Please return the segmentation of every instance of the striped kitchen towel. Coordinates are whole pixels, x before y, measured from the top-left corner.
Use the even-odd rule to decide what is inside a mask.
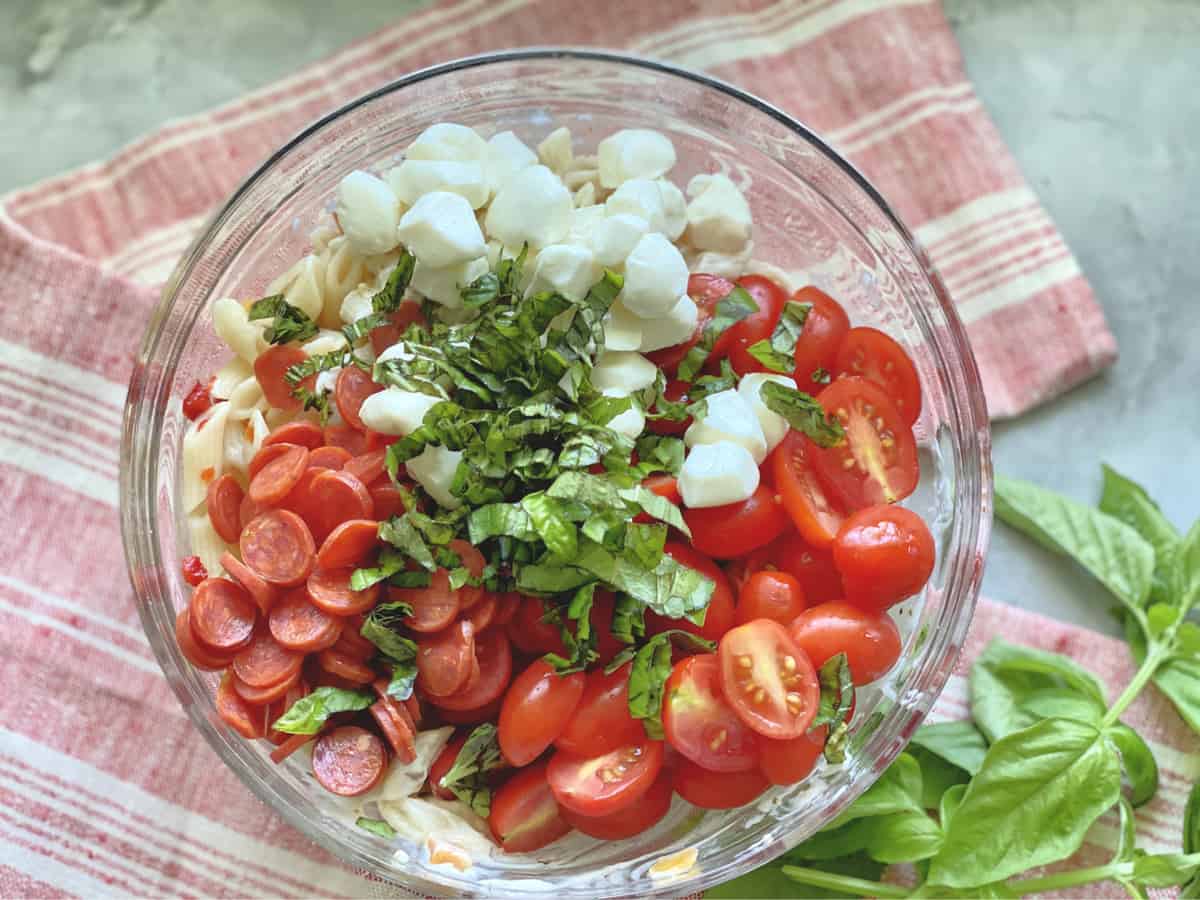
[[[0,496],[6,497],[0,554],[0,896],[351,896],[378,895],[382,887],[340,867],[254,800],[194,733],[152,658],[137,622],[124,569],[116,512],[121,409],[133,353],[162,281],[204,218],[261,159],[309,120],[415,67],[482,50],[531,44],[604,44],[706,69],[770,99],[826,134],[867,172],[929,248],[970,327],[994,416],[1012,416],[1084,379],[1114,359],[1114,342],[1070,252],[1021,177],[966,80],[957,48],[938,4],[927,0],[671,0],[659,4],[628,0],[563,7],[550,0],[462,0],[437,5],[271,87],[207,114],[173,122],[108,160],[11,194],[0,200],[0,380],[8,399],[0,410]],[[1162,749],[1164,791],[1140,816],[1148,847],[1168,849],[1185,783],[1200,774],[1185,728],[1162,698],[1152,694],[1133,707],[1128,720]],[[1128,675],[1123,648],[1106,638],[985,602],[974,627],[971,653],[992,634],[1063,649],[1103,673],[1112,688]],[[963,715],[964,682],[956,676],[937,709],[941,717]],[[1100,854],[1112,835],[1100,828],[1085,853]]]

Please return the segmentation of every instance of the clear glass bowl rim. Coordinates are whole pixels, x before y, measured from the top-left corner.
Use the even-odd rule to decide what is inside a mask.
[[[394,871],[384,872],[352,846],[330,847],[322,830],[251,777],[227,751],[214,726],[192,700],[181,681],[171,675],[175,663],[155,638],[163,629],[154,618],[154,604],[170,594],[165,581],[174,565],[164,569],[155,526],[160,438],[169,393],[182,351],[180,341],[165,349],[161,346],[162,328],[185,281],[239,203],[284,158],[330,124],[362,106],[415,84],[455,72],[494,64],[559,59],[600,62],[633,67],[689,81],[721,93],[779,122],[851,179],[894,227],[919,265],[943,316],[941,347],[961,364],[960,379],[966,390],[951,390],[946,399],[959,422],[956,461],[966,466],[976,510],[965,517],[965,528],[956,527],[953,541],[963,556],[983,557],[988,541],[992,484],[989,428],[981,380],[967,334],[941,279],[912,233],[866,176],[804,124],[768,102],[722,80],[672,64],[613,51],[579,47],[530,47],[468,56],[421,69],[356,98],[308,125],[286,142],[245,179],[207,223],[177,264],[150,316],[131,377],[122,430],[120,501],[122,537],[140,619],[156,658],[196,728],[250,791],[292,826],[348,864],[366,869],[389,881],[399,882]],[[982,565],[960,557],[949,572],[943,601],[950,627],[928,639],[921,649],[932,681],[925,695],[916,705],[895,705],[875,732],[873,744],[892,738],[873,759],[874,771],[882,771],[902,750],[905,740],[896,741],[901,718],[909,735],[926,715],[952,671],[972,617],[982,575]],[[696,893],[768,861],[771,856],[755,855],[642,891],[641,896],[677,896]],[[409,890],[437,893],[460,888],[462,879],[437,880],[407,873],[402,883]],[[869,786],[870,781],[861,777],[844,796],[843,808]],[[800,835],[784,830],[775,846],[792,846]],[[149,430],[149,441],[138,439],[141,429]]]

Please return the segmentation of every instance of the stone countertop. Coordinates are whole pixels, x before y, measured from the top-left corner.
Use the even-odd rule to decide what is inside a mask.
[[[1029,415],[994,427],[996,471],[1029,479],[1090,502],[1098,496],[1102,460],[1145,485],[1175,523],[1186,528],[1200,511],[1200,403],[1192,392],[1200,383],[1200,129],[1200,3],[1165,0],[945,0],[946,11],[961,43],[970,77],[1031,183],[1062,230],[1102,302],[1122,356],[1114,369]],[[0,36],[0,193],[112,153],[124,144],[172,117],[200,112],[286,74],[424,5],[416,0],[356,0],[352,15],[322,0],[6,0],[8,26]],[[1108,609],[1114,602],[1086,576],[999,525],[994,530],[984,589],[988,596],[1116,634]],[[195,27],[203,4],[204,28]]]

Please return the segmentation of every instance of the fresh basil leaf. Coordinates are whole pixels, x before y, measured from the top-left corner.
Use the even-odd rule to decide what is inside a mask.
[[[264,333],[264,339],[271,344],[281,344],[298,341],[306,341],[316,335],[319,327],[304,311],[288,303],[282,294],[276,294],[256,301],[248,308],[247,317],[251,321],[267,318],[274,320]]]
[[[795,366],[794,356],[789,353],[783,353],[774,349],[770,340],[762,339],[746,347],[748,353],[766,369],[772,372],[791,374]]]
[[[1138,531],[1155,549],[1156,564],[1150,596],[1152,602],[1178,602],[1180,598],[1179,572],[1176,558],[1181,540],[1179,533],[1144,489],[1139,485],[1105,464],[1102,468],[1103,478],[1103,489],[1099,507],[1101,511],[1118,519]]]
[[[417,655],[417,644],[401,633],[414,611],[409,604],[402,602],[389,602],[380,604],[373,608],[364,621],[360,629],[361,636],[373,643],[386,658],[397,663],[406,663],[415,660]]]
[[[1200,874],[1200,852],[1189,854],[1164,854],[1148,855],[1135,858],[1132,863],[1132,880],[1146,887],[1167,887],[1180,885]]]
[[[408,558],[393,547],[383,547],[380,552],[376,566],[356,569],[351,576],[350,586],[352,590],[359,591],[365,590],[373,585],[391,578],[406,569],[408,562]]]
[[[618,594],[615,601],[611,630],[612,635],[623,644],[632,645],[645,636],[645,623],[644,619],[645,607],[641,602],[625,594]]]
[[[938,819],[943,831],[947,830],[952,826],[952,822],[962,803],[967,787],[966,783],[950,786],[943,794],[938,804]]]
[[[848,827],[865,829],[867,841],[864,849],[872,859],[885,864],[911,863],[932,858],[938,853],[944,842],[943,829],[925,813],[909,811],[858,820]]]
[[[439,781],[439,786],[450,791],[484,819],[490,813],[491,791],[484,778],[489,773],[507,766],[499,748],[497,727],[491,723],[484,723],[474,728],[460,749],[451,767]]]
[[[1153,753],[1142,737],[1129,727],[1120,722],[1106,729],[1105,735],[1120,754],[1122,767],[1131,788],[1130,800],[1134,807],[1140,806],[1152,799],[1158,789],[1158,766]]]
[[[979,730],[969,720],[923,724],[914,735],[911,742],[972,775],[979,771],[987,751],[987,742]]]
[[[1025,705],[1036,692],[1056,688],[1068,688],[1076,692],[1083,701],[1090,701],[1102,715],[1108,710],[1102,686],[1093,675],[1063,656],[994,639],[972,665],[970,683],[972,711],[976,724],[990,742],[1030,726],[1041,717],[1037,711]]]
[[[1180,716],[1196,734],[1200,734],[1200,655],[1183,655],[1170,657],[1159,665],[1152,678],[1154,683],[1172,703]],[[1125,636],[1132,656],[1139,665],[1143,663],[1147,654],[1147,639],[1140,626],[1132,616],[1127,615],[1124,622]]]
[[[704,897],[714,900],[746,900],[751,897],[760,900],[787,900],[802,896],[816,896],[810,893],[803,894],[798,891],[797,882],[786,875],[783,867],[769,863],[741,876],[705,891]],[[806,870],[815,870],[835,876],[841,876],[868,881],[877,881],[885,868],[862,853],[857,853],[826,860],[805,862]],[[844,898],[856,898],[861,895],[837,890],[829,884],[821,888],[820,896],[826,900],[840,900]],[[787,861],[793,860],[789,853],[781,859]]]
[[[805,434],[821,447],[832,447],[844,439],[844,431],[840,423],[832,416],[827,416],[825,411],[811,395],[775,382],[767,381],[760,387],[760,397],[767,408],[785,418],[790,427]]]
[[[422,535],[413,524],[408,513],[392,518],[379,524],[379,539],[391,545],[430,572],[437,568],[434,558]]]
[[[472,545],[479,546],[487,539],[499,536],[507,536],[523,541],[536,541],[538,537],[528,513],[519,503],[495,503],[473,509],[468,518],[469,540]]]
[[[1099,727],[1106,711],[1106,705],[1092,697],[1079,693],[1069,687],[1045,687],[1034,689],[1023,696],[1018,703],[1022,712],[1030,714],[1034,720],[1046,718],[1064,718],[1086,723]]]
[[[525,496],[521,501],[521,507],[527,514],[533,529],[551,552],[565,559],[571,559],[576,556],[578,549],[578,535],[576,527],[565,517],[562,506],[555,498],[545,493],[537,492]]]
[[[688,352],[678,366],[677,377],[683,381],[692,381],[703,367],[719,336],[730,327],[750,315],[759,311],[758,303],[743,287],[735,285],[733,289],[714,306],[713,314],[704,327],[700,339]]]
[[[918,762],[911,754],[901,753],[876,781],[833,823],[837,826],[861,818],[885,815],[901,812],[923,812],[922,797],[922,773]]]
[[[818,711],[810,727],[810,731],[823,726],[833,726],[845,721],[854,705],[855,691],[847,655],[843,652],[839,652],[822,664],[817,672],[820,688],[820,695]]]
[[[1089,826],[1119,800],[1121,774],[1117,755],[1095,727],[1069,720],[1048,719],[996,741],[990,748],[979,773],[972,779],[940,851],[930,864],[929,882],[946,887],[967,887],[1002,880],[1027,869],[1069,857],[1081,846]]]
[[[331,411],[329,405],[330,393],[328,389],[316,392],[300,385],[291,391],[291,395],[300,402],[302,411],[317,411],[321,427],[327,424]]]
[[[360,317],[353,322],[342,326],[341,331],[343,336],[350,345],[356,345],[365,338],[375,329],[388,325],[391,321],[387,313],[375,312]]]
[[[497,273],[489,271],[461,289],[460,294],[465,308],[478,308],[495,302],[500,294],[500,279]]]
[[[372,296],[372,310],[376,313],[392,313],[398,310],[414,273],[416,260],[411,251],[402,251],[383,288]]]
[[[999,476],[995,479],[995,513],[1003,522],[1027,535],[1047,549],[1070,557],[1086,569],[1126,605],[1139,609],[1145,602],[1151,587],[1156,562],[1154,548],[1135,530],[1118,519],[1030,483]]]
[[[926,809],[936,809],[947,791],[957,785],[965,785],[970,779],[970,775],[963,769],[920,746],[910,743],[906,751],[916,759],[920,768],[922,779],[922,789],[921,806]]]
[[[714,583],[697,571],[678,563],[665,554],[653,570],[648,571],[635,560],[610,552],[600,545],[587,539],[581,539],[578,556],[572,562],[573,566],[594,576],[617,590],[628,594],[640,601],[657,614],[677,619],[700,614],[705,610],[715,587]]]
[[[599,657],[596,650],[597,636],[593,633],[590,619],[596,585],[593,581],[577,590],[560,618],[561,639],[568,654],[567,658],[555,653],[546,653],[543,658],[553,667],[557,674],[562,675],[583,671]],[[566,621],[575,622],[574,630],[567,627]]]
[[[271,725],[274,730],[291,734],[316,734],[325,724],[330,716],[336,713],[363,710],[370,706],[376,699],[374,695],[368,692],[321,686],[295,702]]]
[[[679,438],[649,434],[644,434],[637,440],[635,449],[639,457],[638,469],[645,475],[660,471],[677,476],[682,466],[685,454],[683,442]]]
[[[1181,605],[1187,609],[1200,602],[1200,520],[1196,521],[1185,536],[1179,549],[1178,561],[1180,568],[1181,583],[1180,588],[1182,598]]]
[[[747,348],[748,352],[768,369],[775,372],[791,374],[796,366],[794,355],[796,344],[813,305],[789,300],[784,306],[779,319],[769,339],[756,342]]]
[[[303,362],[291,366],[285,371],[284,380],[289,388],[296,388],[303,379],[318,373],[332,370],[357,361],[348,347],[340,349],[321,354],[311,355]]]
[[[388,696],[401,701],[407,700],[412,696],[418,672],[415,660],[400,662],[393,662],[391,666],[391,676],[385,692]]]
[[[360,828],[385,839],[391,840],[396,837],[396,832],[385,820],[370,818],[360,816],[355,820],[355,825]]]
[[[628,697],[628,709],[633,718],[641,720],[648,737],[655,740],[662,740],[664,736],[661,713],[665,683],[672,670],[672,648],[670,632],[665,632],[651,638],[634,656],[629,676]]]
[[[553,562],[546,564],[531,564],[519,566],[516,570],[516,587],[519,592],[537,595],[553,595],[575,590],[583,585],[596,580],[596,576],[582,569]]]
[[[679,507],[666,498],[658,495],[640,483],[629,488],[620,489],[619,495],[624,499],[637,505],[641,511],[655,519],[674,527],[690,539],[692,534],[683,517],[682,512]]]
[[[623,548],[626,555],[647,569],[654,569],[662,557],[667,535],[667,526],[663,524],[635,523],[625,526]]]
[[[1184,852],[1189,854],[1200,853],[1200,781],[1193,785],[1185,806],[1183,821],[1182,846]]]

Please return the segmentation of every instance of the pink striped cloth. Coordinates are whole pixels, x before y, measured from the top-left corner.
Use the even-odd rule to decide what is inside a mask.
[[[1012,416],[1065,389],[1113,361],[1115,343],[1072,256],[1018,171],[965,77],[959,52],[937,3],[914,0],[817,0],[572,4],[569,16],[549,0],[462,0],[433,7],[277,84],[214,111],[171,123],[107,160],[11,194],[0,201],[0,273],[8,301],[0,305],[0,384],[8,388],[0,417],[0,495],[8,499],[0,543],[0,620],[5,646],[0,665],[0,895],[378,896],[382,887],[338,865],[255,801],[193,732],[153,660],[135,617],[123,565],[116,515],[120,417],[131,358],[161,283],[203,219],[262,158],[309,120],[415,67],[489,48],[551,43],[611,45],[709,70],[768,98],[824,132],[868,173],[928,246],[968,321],[994,416]],[[1184,787],[1200,773],[1200,759],[1169,704],[1153,693],[1134,706],[1128,720],[1152,741],[1164,767],[1163,792],[1139,814],[1147,849],[1173,849]],[[1100,672],[1114,689],[1129,675],[1124,648],[1106,638],[985,601],[975,624],[968,659],[994,634],[1064,650]],[[964,715],[965,687],[960,671],[937,706],[940,718]],[[1081,855],[1097,860],[1114,838],[1107,822]]]

